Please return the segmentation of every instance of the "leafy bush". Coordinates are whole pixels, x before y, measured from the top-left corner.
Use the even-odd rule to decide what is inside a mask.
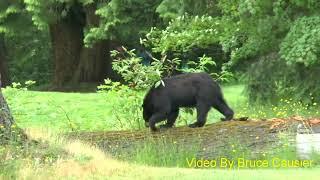
[[[122,76],[127,83],[129,83],[129,86],[134,88],[137,89],[145,89],[161,79],[161,75],[163,71],[163,63],[155,58],[153,62],[152,62],[150,66],[146,66],[141,63],[142,59],[138,57],[137,56],[134,52],[136,50],[127,50],[127,49],[123,47],[124,53],[125,54],[122,54],[118,51],[114,50],[115,51],[111,51],[111,56],[116,59],[113,61],[112,68]],[[120,56],[124,55],[124,57]]]
[[[286,60],[289,64],[302,63],[306,66],[311,66],[320,63],[319,59],[320,51],[319,47],[320,45],[320,16],[312,16],[310,17],[304,17],[300,18],[295,21],[286,37],[281,44],[280,54],[282,59]]]
[[[112,57],[115,58],[113,65],[113,69],[119,73],[129,85],[129,87],[136,89],[145,89],[152,86],[155,82],[157,87],[160,83],[164,83],[160,80],[164,76],[168,76],[172,75],[175,71],[186,72],[206,72],[210,74],[213,78],[219,81],[229,81],[232,77],[232,73],[228,71],[223,67],[221,72],[210,72],[210,67],[216,66],[216,62],[212,58],[205,55],[199,58],[198,62],[191,60],[187,62],[186,66],[182,67],[181,60],[177,58],[167,59],[167,56],[163,56],[160,60],[153,58],[153,62],[151,62],[150,66],[146,66],[141,63],[142,59],[137,56],[133,50],[128,50],[123,47],[124,52],[120,53],[121,52],[115,50],[111,52]]]
[[[209,67],[212,66],[216,66],[215,60],[214,62],[211,57],[206,57],[208,56],[204,55],[203,56],[199,58],[199,62],[190,61],[187,63],[188,67],[187,68],[179,69],[183,72],[207,72],[216,80],[222,82],[229,81],[233,76],[233,74],[224,68],[222,70],[220,73],[212,72],[210,73]]]
[[[247,78],[247,90],[249,97],[250,102],[273,103],[277,102],[281,99],[292,99],[295,101],[299,101],[308,104],[312,104],[316,102],[320,102],[320,88],[315,85],[320,83],[319,78],[315,78],[320,76],[320,67],[318,66],[306,67],[302,65],[297,64],[289,65],[276,54],[270,54],[261,58],[256,62],[251,65],[248,69]]]
[[[106,79],[104,84],[99,86],[98,87],[99,91],[97,92],[107,93],[112,96],[118,97],[116,102],[112,102],[112,111],[114,116],[116,120],[115,122],[110,122],[112,123],[119,129],[140,129],[145,126],[144,125],[142,118],[142,112],[141,107],[143,95],[139,91],[132,89],[125,85],[122,85],[118,82],[113,82],[109,79]]]
[[[143,41],[146,46],[151,47],[153,52],[159,52],[164,53],[170,51],[181,52],[185,52],[189,51],[194,47],[206,47],[212,44],[217,44],[219,41],[219,32],[221,32],[220,27],[221,29],[220,23],[217,18],[214,18],[210,16],[190,16],[186,14],[173,19],[165,29],[152,28],[150,32],[145,36],[147,37]]]

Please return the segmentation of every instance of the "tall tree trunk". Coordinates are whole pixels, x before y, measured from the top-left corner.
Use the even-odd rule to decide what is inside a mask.
[[[54,80],[53,85],[58,89],[65,85],[69,83],[72,78],[73,77],[79,63],[80,55],[83,45],[82,41],[83,37],[83,27],[77,23],[73,23],[71,20],[67,21],[63,21],[63,20],[49,26],[50,33],[53,50],[54,60],[55,71],[54,72]]]
[[[81,52],[80,61],[76,72],[74,78],[74,82],[99,82],[103,80],[107,76],[112,77],[112,73],[111,62],[108,51],[109,47],[109,40],[104,40],[93,44],[91,48],[83,47]],[[96,4],[93,3],[84,7],[84,11],[86,15],[86,26],[88,27],[99,26],[99,17],[95,13],[96,8]]]
[[[0,87],[0,124],[0,145],[4,143],[7,140],[11,138],[11,132],[12,134],[11,128],[14,123],[14,121],[9,108],[5,99],[3,96],[1,89],[1,85]],[[0,85],[1,83],[1,74],[0,76]]]
[[[51,38],[53,49],[55,69],[53,87],[58,90],[64,90],[63,86],[71,84],[74,86],[82,82],[93,83],[101,82],[104,78],[109,77],[113,80],[116,76],[111,67],[111,59],[109,53],[109,41],[106,40],[95,43],[91,48],[84,47],[83,40],[84,35],[83,30],[86,27],[98,26],[99,22],[99,17],[95,14],[96,6],[95,4],[91,4],[84,7],[77,5],[74,6],[72,11],[70,11],[67,17],[54,24],[51,24],[49,28],[51,34]]]
[[[2,78],[2,82],[1,87],[4,87],[10,84],[10,81],[8,73],[7,58],[7,52],[4,39],[4,34],[2,33],[0,33],[0,74]]]
[[[80,61],[73,79],[73,81],[77,83],[82,82],[101,82],[104,78],[112,76],[111,62],[108,51],[108,41],[103,41],[96,43],[91,47],[93,48],[88,48],[84,47],[81,52]]]

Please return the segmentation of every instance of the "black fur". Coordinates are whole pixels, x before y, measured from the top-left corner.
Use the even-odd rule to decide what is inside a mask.
[[[231,120],[234,114],[233,110],[228,106],[223,97],[220,86],[206,73],[187,73],[163,79],[165,86],[160,85],[157,88],[153,87],[149,90],[144,99],[142,107],[143,107],[143,118],[152,131],[157,131],[155,124],[166,119],[167,119],[167,124],[160,126],[169,128],[173,126],[178,116],[180,107],[196,107],[197,113],[197,121],[188,126],[193,128],[205,126],[207,114],[212,106],[226,117],[221,120]]]

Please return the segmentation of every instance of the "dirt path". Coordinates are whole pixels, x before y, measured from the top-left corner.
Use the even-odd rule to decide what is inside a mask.
[[[119,152],[127,151],[128,154],[136,145],[145,143],[148,140],[164,140],[181,145],[181,148],[191,149],[197,146],[197,157],[212,158],[223,155],[226,155],[226,151],[230,152],[233,149],[241,150],[242,147],[249,151],[253,154],[263,152],[270,148],[274,148],[279,147],[280,143],[278,134],[282,131],[295,135],[298,124],[303,122],[308,124],[309,120],[305,120],[298,117],[291,117],[293,118],[262,120],[255,120],[239,121],[239,120],[209,124],[202,128],[178,127],[160,131],[155,133],[150,132],[147,128],[142,130],[132,131],[120,131],[92,132],[74,133],[67,135],[72,138],[78,138],[96,145],[112,155],[115,155]],[[291,141],[295,141],[293,137]]]

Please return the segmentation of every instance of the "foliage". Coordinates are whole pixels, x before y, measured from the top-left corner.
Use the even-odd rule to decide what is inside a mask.
[[[278,57],[279,56],[274,54],[272,55],[264,56],[254,63],[248,68],[247,79],[247,91],[249,96],[250,102],[254,102],[267,103],[265,102],[274,103],[279,102],[280,98],[289,99],[293,99],[296,101],[300,101],[307,104],[312,104],[320,101],[319,96],[319,88],[314,85],[319,83],[319,79],[314,77],[319,77],[319,66],[310,67],[306,67],[300,64],[289,65],[284,61]]]
[[[146,36],[146,38],[142,40],[142,43],[151,48],[153,52],[167,55],[173,52],[174,56],[182,57],[185,64],[180,64],[183,66],[187,65],[191,69],[185,68],[179,68],[186,72],[208,72],[217,80],[225,81],[230,79],[231,73],[227,69],[227,65],[222,56],[217,53],[213,55],[216,61],[212,61],[212,55],[206,58],[204,53],[202,54],[198,61],[189,57],[191,52],[197,49],[208,49],[209,52],[213,50],[213,45],[217,45],[220,41],[221,35],[223,28],[222,23],[219,18],[206,15],[200,16],[192,16],[185,14],[172,20],[166,28],[162,30],[154,27]]]
[[[181,69],[181,71],[186,72],[207,72],[216,80],[222,82],[226,82],[230,80],[233,76],[234,75],[230,72],[224,69],[219,73],[211,72],[210,74],[209,67],[210,66],[216,66],[215,60],[214,62],[211,57],[206,57],[204,54],[203,56],[199,58],[199,62],[197,63],[193,61],[189,61],[188,64],[187,62],[188,68],[185,68]]]
[[[84,39],[85,45],[90,46],[94,42],[104,39],[115,39],[124,41],[129,44],[137,45],[138,38],[143,36],[149,28],[156,25],[161,24],[161,21],[159,20],[155,10],[161,1],[159,0],[125,0],[127,1],[119,0],[110,0],[112,1],[101,2],[97,8],[96,13],[100,18],[100,23],[98,27],[93,27],[88,30]]]
[[[318,66],[319,27],[318,28],[319,20],[319,7],[315,0],[305,1],[298,0],[294,1],[287,1],[281,0],[267,1],[263,0],[253,1],[242,0],[236,1],[227,1],[221,0],[218,5],[222,12],[221,21],[225,22],[223,31],[221,34],[220,43],[225,51],[230,51],[230,61],[228,64],[236,68],[252,63],[252,68],[249,67],[247,72],[249,77],[248,87],[248,92],[251,100],[258,99],[266,101],[272,98],[278,99],[281,97],[287,98],[289,96],[306,103],[310,103],[309,94],[318,90],[312,84],[317,83],[316,79],[308,75],[303,76],[308,70],[310,74],[316,75],[316,70]],[[275,59],[266,56],[273,53],[281,55]],[[298,67],[302,64],[314,67]],[[293,65],[288,67],[285,63]]]
[[[132,89],[125,85],[122,85],[118,82],[113,82],[109,79],[106,79],[103,85],[98,86],[98,88],[99,92],[103,92],[107,93],[108,96],[111,96],[118,97],[116,102],[113,102],[111,110],[116,120],[115,122],[109,122],[118,129],[140,129],[144,127],[142,117],[141,105],[142,103],[142,94]]]
[[[40,84],[44,84],[49,81],[52,69],[52,64],[50,61],[50,46],[49,35],[47,31],[41,32],[34,27],[32,23],[32,17],[27,12],[22,0],[4,0],[0,2],[0,34],[4,34],[5,40],[2,46],[4,53],[8,53],[8,58],[7,56],[10,77],[11,81],[24,81],[27,79],[32,79],[37,80]]]
[[[23,87],[22,84],[18,82],[19,83],[13,82],[12,84],[12,88],[18,90],[22,90],[26,91],[29,87],[37,83],[36,82],[36,81],[29,80],[25,82]]]
[[[84,0],[77,1],[69,0],[42,0],[38,1],[34,0],[23,0],[26,6],[26,10],[32,15],[33,22],[39,29],[44,30],[48,28],[48,25],[53,24],[59,21],[64,21],[71,20],[74,24],[83,21],[83,15],[92,16],[92,14],[87,14],[86,10],[87,8],[96,7],[95,14],[99,17],[98,22],[90,23],[92,22],[87,22],[84,28],[85,35],[83,40],[86,46],[90,46],[94,43],[101,40],[108,39],[118,40],[137,45],[138,43],[139,36],[143,36],[147,30],[152,26],[158,25],[161,21],[159,20],[155,10],[161,1],[159,0],[125,0],[127,1],[119,0],[102,1]],[[131,35],[135,33],[135,37]]]
[[[242,58],[250,57],[273,49],[278,42],[277,37],[279,33],[282,33],[287,25],[285,20],[277,30],[272,30],[274,26],[278,26],[280,21],[282,20],[281,17],[270,15],[269,14],[273,6],[272,2],[260,1],[253,2],[249,1],[232,1],[234,2],[220,0],[217,4],[222,13],[221,15],[203,15],[199,16],[200,13],[194,15],[182,14],[171,21],[165,29],[154,28],[147,34],[145,42],[151,47],[152,47],[154,52],[180,51],[184,52],[189,51],[194,47],[199,47],[203,48],[213,44],[220,44],[223,48],[225,52],[231,52],[231,61],[236,61]]]
[[[132,49],[134,50],[127,50],[127,49],[123,47],[124,52],[120,53],[120,52],[115,50],[111,52],[111,56],[116,59],[112,62],[113,66],[113,70],[114,70],[120,74],[129,85],[131,87],[137,89],[146,89],[151,86],[156,82],[160,81],[162,72],[163,72],[163,64],[160,60],[154,59],[154,61],[148,66],[144,65],[141,63],[142,59],[138,57],[137,56],[134,51],[136,50]]]
[[[39,28],[40,30],[44,30],[47,29],[49,24],[53,24],[60,20],[66,19],[70,16],[74,16],[74,20],[79,20],[79,19],[81,15],[81,10],[82,6],[85,6],[94,2],[93,0],[82,0],[78,1],[70,0],[23,0],[24,4],[25,4],[25,8],[32,16],[32,20],[35,26]]]
[[[207,72],[211,74],[212,77],[218,81],[229,81],[232,77],[232,73],[231,73],[225,69],[221,72],[217,73],[210,73],[210,66],[216,65],[212,58],[204,56],[199,58],[199,62],[191,61],[191,60],[187,62],[187,66],[181,68],[181,61],[177,58],[172,59],[168,59],[164,56],[159,60],[155,58],[152,58],[153,60],[150,65],[144,65],[141,63],[142,59],[135,54],[134,49],[130,51],[123,47],[124,52],[120,52],[115,50],[110,53],[115,59],[113,62],[113,69],[120,74],[124,79],[126,83],[128,83],[129,87],[136,89],[147,89],[155,84],[156,87],[160,85],[160,84],[164,85],[163,81],[160,79],[166,76],[170,76],[177,70],[183,72]]]
[[[19,16],[19,14],[23,13],[23,8],[22,4],[20,0],[2,0],[0,3],[0,33],[4,33],[11,36],[16,32],[18,27],[22,27],[23,26],[26,19],[27,19],[26,16]]]
[[[169,21],[183,15],[183,14],[187,13],[193,16],[198,15],[202,16],[203,15],[209,15],[214,16],[219,14],[220,13],[216,1],[208,0],[196,0],[198,1],[190,0],[183,0],[175,1],[167,0],[163,0],[159,6],[157,7],[156,12],[158,12],[161,18],[165,19],[165,20]]]
[[[170,22],[168,26],[163,30],[155,27],[148,33],[143,41],[147,46],[151,47],[153,52],[159,52],[164,53],[170,51],[181,52],[185,52],[189,51],[193,47],[206,47],[212,44],[219,42],[218,34],[220,30],[220,23],[217,19],[210,16],[191,16],[186,14],[181,16],[180,16]]]
[[[38,82],[37,86],[48,84],[52,78],[53,70],[53,63],[52,58],[50,53],[51,49],[49,33],[46,31],[40,31],[33,27],[29,20],[29,27],[24,29],[24,31],[15,33],[14,36],[10,36],[6,38],[6,44],[8,51],[9,62],[8,63],[9,72],[12,82],[19,82],[24,81],[28,79],[32,79]]]
[[[10,53],[13,59],[10,63],[10,73],[14,74],[13,81],[21,81],[25,75],[27,79],[34,79],[41,84],[46,83],[50,78],[52,66],[48,30],[48,26],[58,22],[69,22],[78,23],[79,19],[86,21],[83,16],[87,13],[88,8],[96,8],[95,13],[98,17],[95,23],[86,23],[82,24],[85,45],[89,46],[98,41],[108,39],[132,47],[136,47],[140,38],[145,46],[153,51],[155,57],[162,60],[155,59],[151,68],[142,66],[137,56],[126,52],[127,60],[121,62],[116,60],[113,67],[124,76],[125,81],[139,89],[143,89],[155,82],[159,85],[161,76],[167,76],[177,69],[184,69],[180,66],[188,65],[192,68],[186,71],[198,71],[205,68],[192,64],[198,61],[197,57],[205,54],[217,64],[205,70],[209,72],[228,75],[229,71],[240,71],[252,64],[258,65],[260,59],[271,53],[275,53],[279,55],[278,61],[270,61],[266,66],[276,67],[276,62],[284,69],[276,73],[258,68],[252,72],[247,72],[249,77],[256,73],[255,85],[256,91],[252,88],[248,88],[251,97],[262,95],[264,100],[270,95],[276,93],[279,97],[286,94],[281,92],[290,92],[290,97],[294,94],[302,101],[307,98],[309,93],[319,91],[312,83],[318,83],[316,79],[309,76],[302,77],[301,73],[317,75],[316,70],[319,65],[319,50],[320,42],[319,14],[320,6],[316,0],[294,0],[290,1],[282,0],[258,0],[254,1],[246,0],[231,1],[227,0],[201,0],[197,1],[189,0],[170,1],[166,0],[116,0],[104,1],[82,0],[78,1],[70,0],[15,0],[11,1],[6,0],[0,2],[0,30],[13,38],[7,38],[10,49]],[[263,80],[272,76],[279,76],[274,78],[276,84],[273,83],[272,88],[264,88],[266,84]],[[25,37],[16,32],[23,27],[27,27]],[[207,53],[216,51],[213,46],[225,52],[217,52],[220,56],[212,55]],[[44,33],[39,36],[39,31],[35,31],[30,21]],[[291,65],[291,66],[284,65],[280,60]],[[286,77],[288,81],[284,82],[282,77]],[[306,67],[298,68],[301,63]],[[36,39],[27,43],[29,39]],[[14,44],[21,44],[14,48]],[[201,52],[204,48],[207,52]]]
[[[221,43],[225,51],[230,51],[231,55],[231,63],[236,65],[239,60],[245,60],[267,52],[277,50],[277,45],[281,42],[279,38],[287,29],[290,20],[282,18],[286,16],[282,13],[283,7],[283,3],[279,1],[265,1],[261,0],[255,1],[249,1],[243,0],[230,2],[222,0],[223,1],[219,1],[219,7],[224,13],[220,20],[225,23]]]
[[[320,53],[319,47],[320,45],[320,16],[312,16],[308,17],[302,17],[296,20],[293,24],[285,38],[281,44],[280,54],[282,59],[286,60],[287,64],[299,64],[301,63],[307,66],[319,65]]]

